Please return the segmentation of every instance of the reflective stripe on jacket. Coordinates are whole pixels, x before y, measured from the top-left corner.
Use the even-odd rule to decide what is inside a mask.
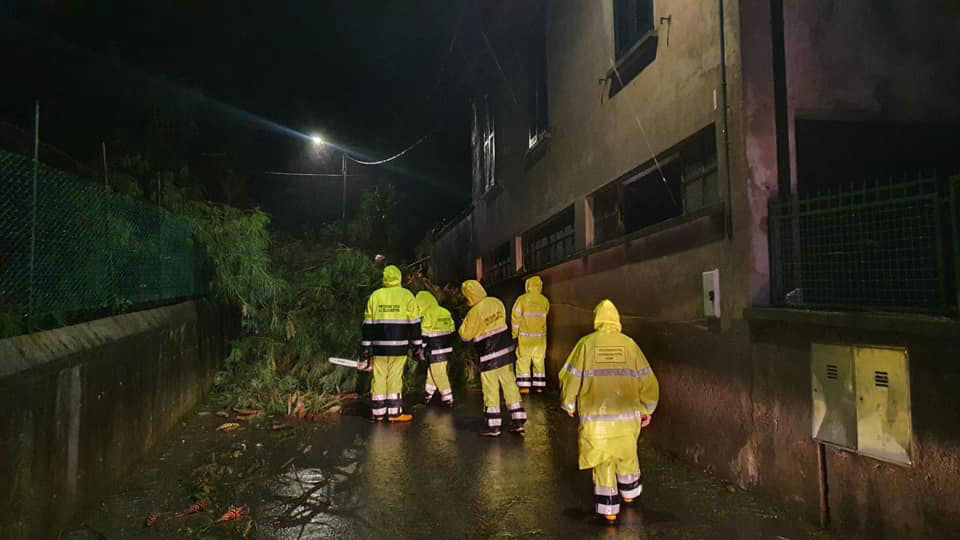
[[[633,339],[621,333],[619,315],[611,301],[605,300],[597,306],[595,317],[595,331],[579,340],[560,372],[562,406],[565,410],[579,413],[581,438],[598,439],[639,435],[641,416],[653,414],[659,398],[658,382],[647,360]]]
[[[393,265],[384,269],[383,287],[375,291],[368,300],[364,318],[361,345],[372,348],[374,356],[405,356],[410,348],[422,345],[420,310],[411,292],[401,286],[401,272]]]
[[[453,351],[453,345],[452,341],[455,325],[452,316],[448,310],[440,306],[434,296],[429,291],[419,291],[415,297],[422,314],[421,328],[428,358],[430,363],[446,362],[450,359]]]
[[[526,292],[518,298],[514,304],[511,317],[513,338],[519,339],[518,344],[521,355],[542,356],[546,353],[547,335],[547,317],[550,307],[549,301],[542,293],[542,279],[538,276],[534,276],[526,280],[525,285]]]
[[[460,327],[459,334],[462,340],[473,342],[477,353],[479,370],[485,372],[516,362],[516,354],[510,331],[506,324],[506,317],[504,305],[499,299],[487,296],[481,284],[474,280],[465,281],[462,287],[463,293],[472,307]]]

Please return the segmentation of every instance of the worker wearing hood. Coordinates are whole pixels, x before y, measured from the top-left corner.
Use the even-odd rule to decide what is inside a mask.
[[[550,307],[549,301],[542,293],[542,279],[538,276],[534,276],[526,280],[525,286],[526,292],[518,298],[514,304],[511,317],[513,338],[518,340],[516,378],[521,393],[528,393],[531,388],[541,393],[546,386],[545,358],[547,341],[547,317]]]
[[[453,394],[447,372],[448,361],[452,354],[452,336],[455,330],[455,324],[449,311],[439,305],[435,297],[429,291],[419,291],[415,297],[422,316],[421,329],[424,342],[427,361],[427,375],[425,387],[425,402],[429,403],[437,392],[440,392],[441,401],[445,406],[453,406]]]
[[[499,299],[487,296],[481,284],[476,279],[463,282],[461,290],[471,307],[459,329],[459,335],[463,341],[473,341],[477,355],[477,364],[480,372],[484,399],[484,415],[486,422],[486,428],[483,434],[487,436],[500,436],[502,423],[500,389],[512,420],[512,432],[523,433],[526,415],[514,374],[515,350],[510,330],[507,326],[504,305]]]
[[[595,308],[594,332],[579,340],[560,372],[562,408],[571,416],[579,413],[579,469],[593,468],[595,511],[610,521],[615,521],[621,501],[632,502],[642,491],[637,450],[637,441],[641,429],[649,424],[659,397],[659,385],[643,353],[633,340],[622,333],[619,313],[612,302],[604,300]]]
[[[369,298],[365,312],[362,333],[362,356],[364,360],[373,359],[373,377],[371,393],[371,407],[373,419],[379,421],[385,418],[394,422],[406,422],[412,419],[411,415],[403,413],[402,391],[403,383],[403,372],[409,350],[413,349],[422,355],[421,317],[419,307],[412,293],[401,286],[402,277],[400,270],[391,264],[383,270],[383,287],[373,292]]]

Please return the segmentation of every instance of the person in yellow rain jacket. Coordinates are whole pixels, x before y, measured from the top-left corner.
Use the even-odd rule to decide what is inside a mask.
[[[476,349],[484,399],[484,411],[486,428],[482,434],[488,436],[500,436],[502,424],[500,391],[503,390],[503,397],[511,416],[512,431],[523,434],[526,415],[514,375],[515,350],[510,331],[506,324],[506,315],[503,303],[498,298],[488,297],[482,285],[476,279],[463,282],[461,290],[471,307],[459,329],[459,335],[463,341],[472,341]]]
[[[516,379],[521,393],[529,393],[531,387],[538,392],[542,392],[546,386],[545,360],[547,339],[547,328],[546,321],[550,306],[548,299],[542,294],[542,279],[538,276],[534,276],[526,280],[525,285],[526,292],[518,298],[514,304],[511,317],[513,338],[518,340]]]
[[[611,301],[603,299],[595,309],[594,332],[579,340],[560,372],[562,408],[571,416],[579,413],[579,469],[593,468],[595,511],[610,521],[615,521],[621,501],[632,502],[642,491],[637,445],[641,428],[649,425],[659,398],[659,384],[641,350],[633,340],[622,333],[619,313]]]
[[[442,403],[451,408],[453,404],[453,393],[447,373],[447,363],[451,356],[453,351],[451,339],[455,329],[454,321],[449,311],[439,305],[435,297],[429,291],[419,291],[416,296],[416,300],[421,312],[422,318],[421,328],[424,341],[427,366],[427,375],[425,387],[425,402],[429,403],[433,398],[435,393],[439,391]]]
[[[404,368],[406,363],[408,350],[413,349],[423,358],[423,343],[421,333],[421,319],[419,307],[412,293],[401,286],[402,277],[400,270],[391,264],[383,270],[383,287],[373,292],[369,298],[365,312],[362,333],[362,360],[368,361],[373,357],[373,377],[371,393],[371,407],[373,419],[380,422],[385,416],[390,422],[409,422],[413,416],[403,413],[402,393]]]

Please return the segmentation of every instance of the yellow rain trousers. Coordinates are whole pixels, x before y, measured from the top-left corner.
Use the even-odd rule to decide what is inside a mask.
[[[484,398],[484,415],[488,429],[499,431],[503,424],[501,412],[500,390],[502,390],[504,400],[515,428],[521,428],[526,420],[526,415],[514,374],[515,350],[510,331],[506,324],[506,317],[504,305],[499,299],[488,297],[482,285],[477,280],[469,280],[464,282],[461,289],[471,307],[459,329],[459,335],[463,341],[473,341],[476,350]]]
[[[579,414],[579,469],[593,468],[595,511],[604,515],[617,515],[622,497],[630,499],[637,497],[642,490],[637,450],[642,418],[653,414],[659,398],[659,385],[643,353],[633,340],[622,333],[618,311],[612,302],[603,299],[595,310],[595,331],[579,340],[560,372],[562,406],[566,411]]]
[[[412,293],[401,286],[402,277],[399,269],[392,265],[385,268],[383,274],[383,287],[371,294],[366,307],[362,332],[362,346],[373,354],[373,377],[371,393],[371,411],[375,419],[400,416],[403,412],[402,393],[404,368],[409,350],[423,346],[420,309]]]
[[[439,305],[435,297],[429,291],[419,291],[416,296],[416,300],[422,315],[421,329],[426,349],[428,367],[425,389],[425,401],[429,403],[438,391],[442,402],[449,405],[453,404],[453,394],[447,372],[447,364],[452,355],[453,350],[451,341],[455,330],[455,324],[449,311]]]
[[[547,340],[547,317],[550,307],[548,299],[542,294],[542,279],[538,276],[533,276],[525,281],[526,293],[520,296],[514,304],[511,317],[513,338],[518,340],[516,376],[518,387],[523,388],[533,388],[542,391],[546,386],[545,360]]]

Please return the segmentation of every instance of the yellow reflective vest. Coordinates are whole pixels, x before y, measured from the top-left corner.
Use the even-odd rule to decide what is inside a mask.
[[[658,382],[646,358],[633,339],[621,333],[620,318],[615,306],[608,300],[603,300],[595,310],[595,331],[579,340],[559,373],[561,387],[562,407],[569,412],[577,412],[580,418],[580,438],[603,439],[630,435],[636,437],[640,431],[641,416],[653,414],[659,398]]]
[[[362,333],[362,346],[371,348],[374,356],[406,356],[409,349],[422,346],[420,309],[412,293],[401,286],[402,277],[399,269],[392,265],[385,268],[383,274],[383,287],[374,291],[369,298],[365,312]]]
[[[459,329],[459,335],[463,341],[473,341],[478,358],[478,368],[482,372],[491,370],[516,362],[515,348],[510,330],[507,326],[505,308],[499,299],[487,296],[481,284],[475,280],[464,281],[461,289],[471,307]]]
[[[534,276],[526,280],[525,285],[526,292],[518,298],[514,304],[511,317],[513,338],[518,340],[519,349],[524,354],[535,356],[544,356],[546,351],[547,327],[547,317],[550,307],[549,301],[542,293],[542,279],[538,276]]]
[[[416,296],[416,300],[422,315],[421,329],[428,357],[430,363],[437,363],[449,361],[453,351],[452,337],[455,330],[455,326],[452,316],[448,310],[440,306],[434,296],[429,291],[419,291]]]

